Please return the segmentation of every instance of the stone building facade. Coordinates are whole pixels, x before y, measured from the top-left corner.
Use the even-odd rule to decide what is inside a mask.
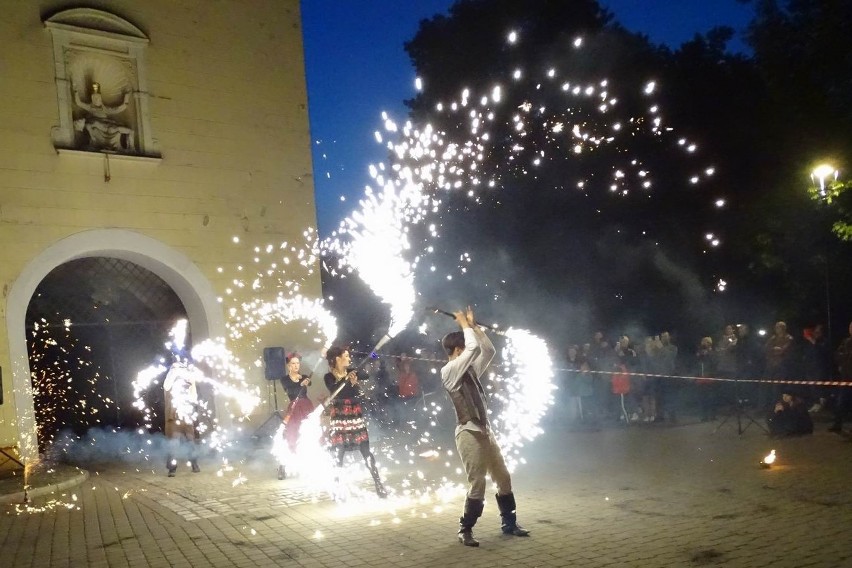
[[[0,225],[0,283],[3,293],[0,333],[3,402],[0,406],[0,448],[14,447],[25,460],[36,456],[35,423],[25,327],[27,308],[39,284],[54,269],[77,258],[109,258],[128,262],[154,273],[172,289],[185,308],[194,341],[226,335],[226,314],[221,300],[238,266],[251,263],[245,252],[284,241],[299,242],[306,227],[316,226],[299,0],[96,0],[73,5],[57,0],[1,0],[0,5]],[[233,347],[243,362],[256,361],[259,346],[286,343],[286,330],[269,328],[246,344]],[[319,267],[294,263],[287,268],[305,296],[321,297]],[[230,301],[250,300],[251,289],[234,288]],[[248,368],[248,379],[263,387],[263,369]]]

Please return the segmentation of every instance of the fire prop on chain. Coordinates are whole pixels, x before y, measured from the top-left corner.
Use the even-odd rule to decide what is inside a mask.
[[[247,384],[242,366],[221,340],[205,340],[187,353],[185,343],[187,328],[187,320],[179,320],[170,332],[171,340],[164,345],[172,352],[173,362],[166,366],[167,361],[163,359],[158,363],[140,371],[133,383],[135,400],[134,407],[142,411],[146,424],[151,428],[154,418],[153,409],[145,403],[145,395],[150,388],[158,383],[157,379],[173,365],[185,367],[186,372],[191,374],[197,384],[205,384],[211,387],[213,392],[230,418],[238,423],[243,421],[260,402],[258,389]],[[184,393],[188,396],[191,391],[173,391],[175,406],[181,408],[193,408],[192,418],[206,443],[211,449],[222,450],[229,442],[232,434],[224,427],[207,401],[182,400]],[[237,404],[235,409],[231,407],[232,402]]]

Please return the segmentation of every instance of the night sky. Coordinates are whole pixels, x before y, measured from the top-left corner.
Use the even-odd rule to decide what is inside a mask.
[[[414,72],[402,44],[413,37],[420,21],[446,11],[453,4],[453,0],[414,0],[402,2],[392,0],[302,0],[302,10],[317,211],[320,234],[325,237],[356,207],[365,185],[369,183],[368,165],[385,160],[385,150],[374,141],[373,133],[381,128],[381,114],[384,110],[399,123],[407,117],[403,101],[414,96]],[[615,19],[627,28],[648,35],[652,41],[674,47],[718,25],[729,25],[739,32],[729,48],[738,51],[746,50],[740,34],[750,19],[752,8],[735,0],[605,0],[600,3],[615,14]]]

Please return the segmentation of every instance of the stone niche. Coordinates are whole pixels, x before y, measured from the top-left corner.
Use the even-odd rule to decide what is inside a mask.
[[[107,153],[121,155],[160,158],[160,154],[150,128],[149,100],[144,58],[149,39],[139,28],[124,19],[104,11],[88,8],[77,8],[57,12],[43,21],[52,36],[60,123],[51,132],[56,151]]]

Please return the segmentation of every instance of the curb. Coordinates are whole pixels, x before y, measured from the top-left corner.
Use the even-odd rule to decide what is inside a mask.
[[[30,500],[35,497],[53,493],[79,485],[91,477],[87,470],[80,470],[80,473],[72,478],[59,482],[37,487],[33,487],[26,491],[26,494]],[[24,503],[25,491],[15,493],[0,495],[0,503],[15,503],[20,504]]]

